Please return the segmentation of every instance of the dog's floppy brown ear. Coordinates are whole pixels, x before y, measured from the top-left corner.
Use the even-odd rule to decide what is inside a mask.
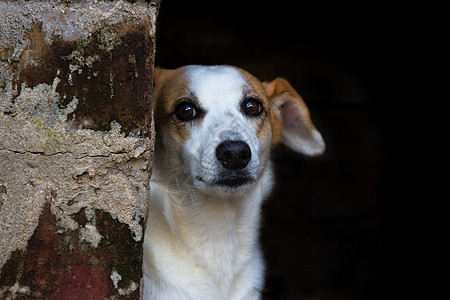
[[[300,96],[288,82],[281,78],[277,78],[269,83],[262,83],[271,101],[272,107],[272,122],[275,128],[273,129],[274,141],[280,141],[292,149],[305,155],[314,156],[323,153],[325,149],[325,144],[321,135],[314,126],[311,121],[308,109]]]

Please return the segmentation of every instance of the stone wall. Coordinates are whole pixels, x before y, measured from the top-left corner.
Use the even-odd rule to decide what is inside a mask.
[[[142,244],[149,192],[154,137],[150,101],[155,45],[155,22],[160,1],[122,1],[0,1],[0,286],[0,298],[41,297],[48,299],[96,299],[113,298],[138,299],[142,274],[141,268]]]

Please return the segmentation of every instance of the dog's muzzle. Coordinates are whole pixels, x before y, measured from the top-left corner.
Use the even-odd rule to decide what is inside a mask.
[[[245,168],[250,162],[252,153],[248,144],[243,141],[234,141],[228,140],[220,143],[216,149],[216,157],[221,166],[225,169],[221,174],[220,179],[215,183],[219,185],[231,187],[239,187],[251,181],[251,177],[249,173]]]

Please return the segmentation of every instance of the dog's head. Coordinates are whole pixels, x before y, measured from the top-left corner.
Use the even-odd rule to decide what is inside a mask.
[[[281,142],[298,152],[308,155],[317,155],[323,152],[325,147],[321,136],[311,122],[308,110],[301,98],[286,80],[278,78],[269,83],[261,82],[249,73],[237,67],[225,66],[187,66],[175,70],[155,69],[153,107],[155,112],[156,140],[154,164],[156,173],[161,179],[174,182],[179,185],[188,184],[207,193],[224,194],[242,192],[257,182],[267,165],[271,148]]]

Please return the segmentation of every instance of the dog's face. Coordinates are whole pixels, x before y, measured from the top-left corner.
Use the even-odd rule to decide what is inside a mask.
[[[174,70],[157,69],[155,73],[153,106],[155,113],[156,134],[155,163],[155,171],[161,179],[179,185],[188,184],[208,194],[230,194],[242,192],[257,182],[267,165],[271,148],[280,140],[295,150],[311,155],[315,155],[323,151],[324,146],[320,135],[309,120],[309,114],[303,102],[286,81],[278,79],[271,83],[263,83],[244,70],[229,66],[187,66]],[[289,93],[294,93],[300,101],[289,101]]]

